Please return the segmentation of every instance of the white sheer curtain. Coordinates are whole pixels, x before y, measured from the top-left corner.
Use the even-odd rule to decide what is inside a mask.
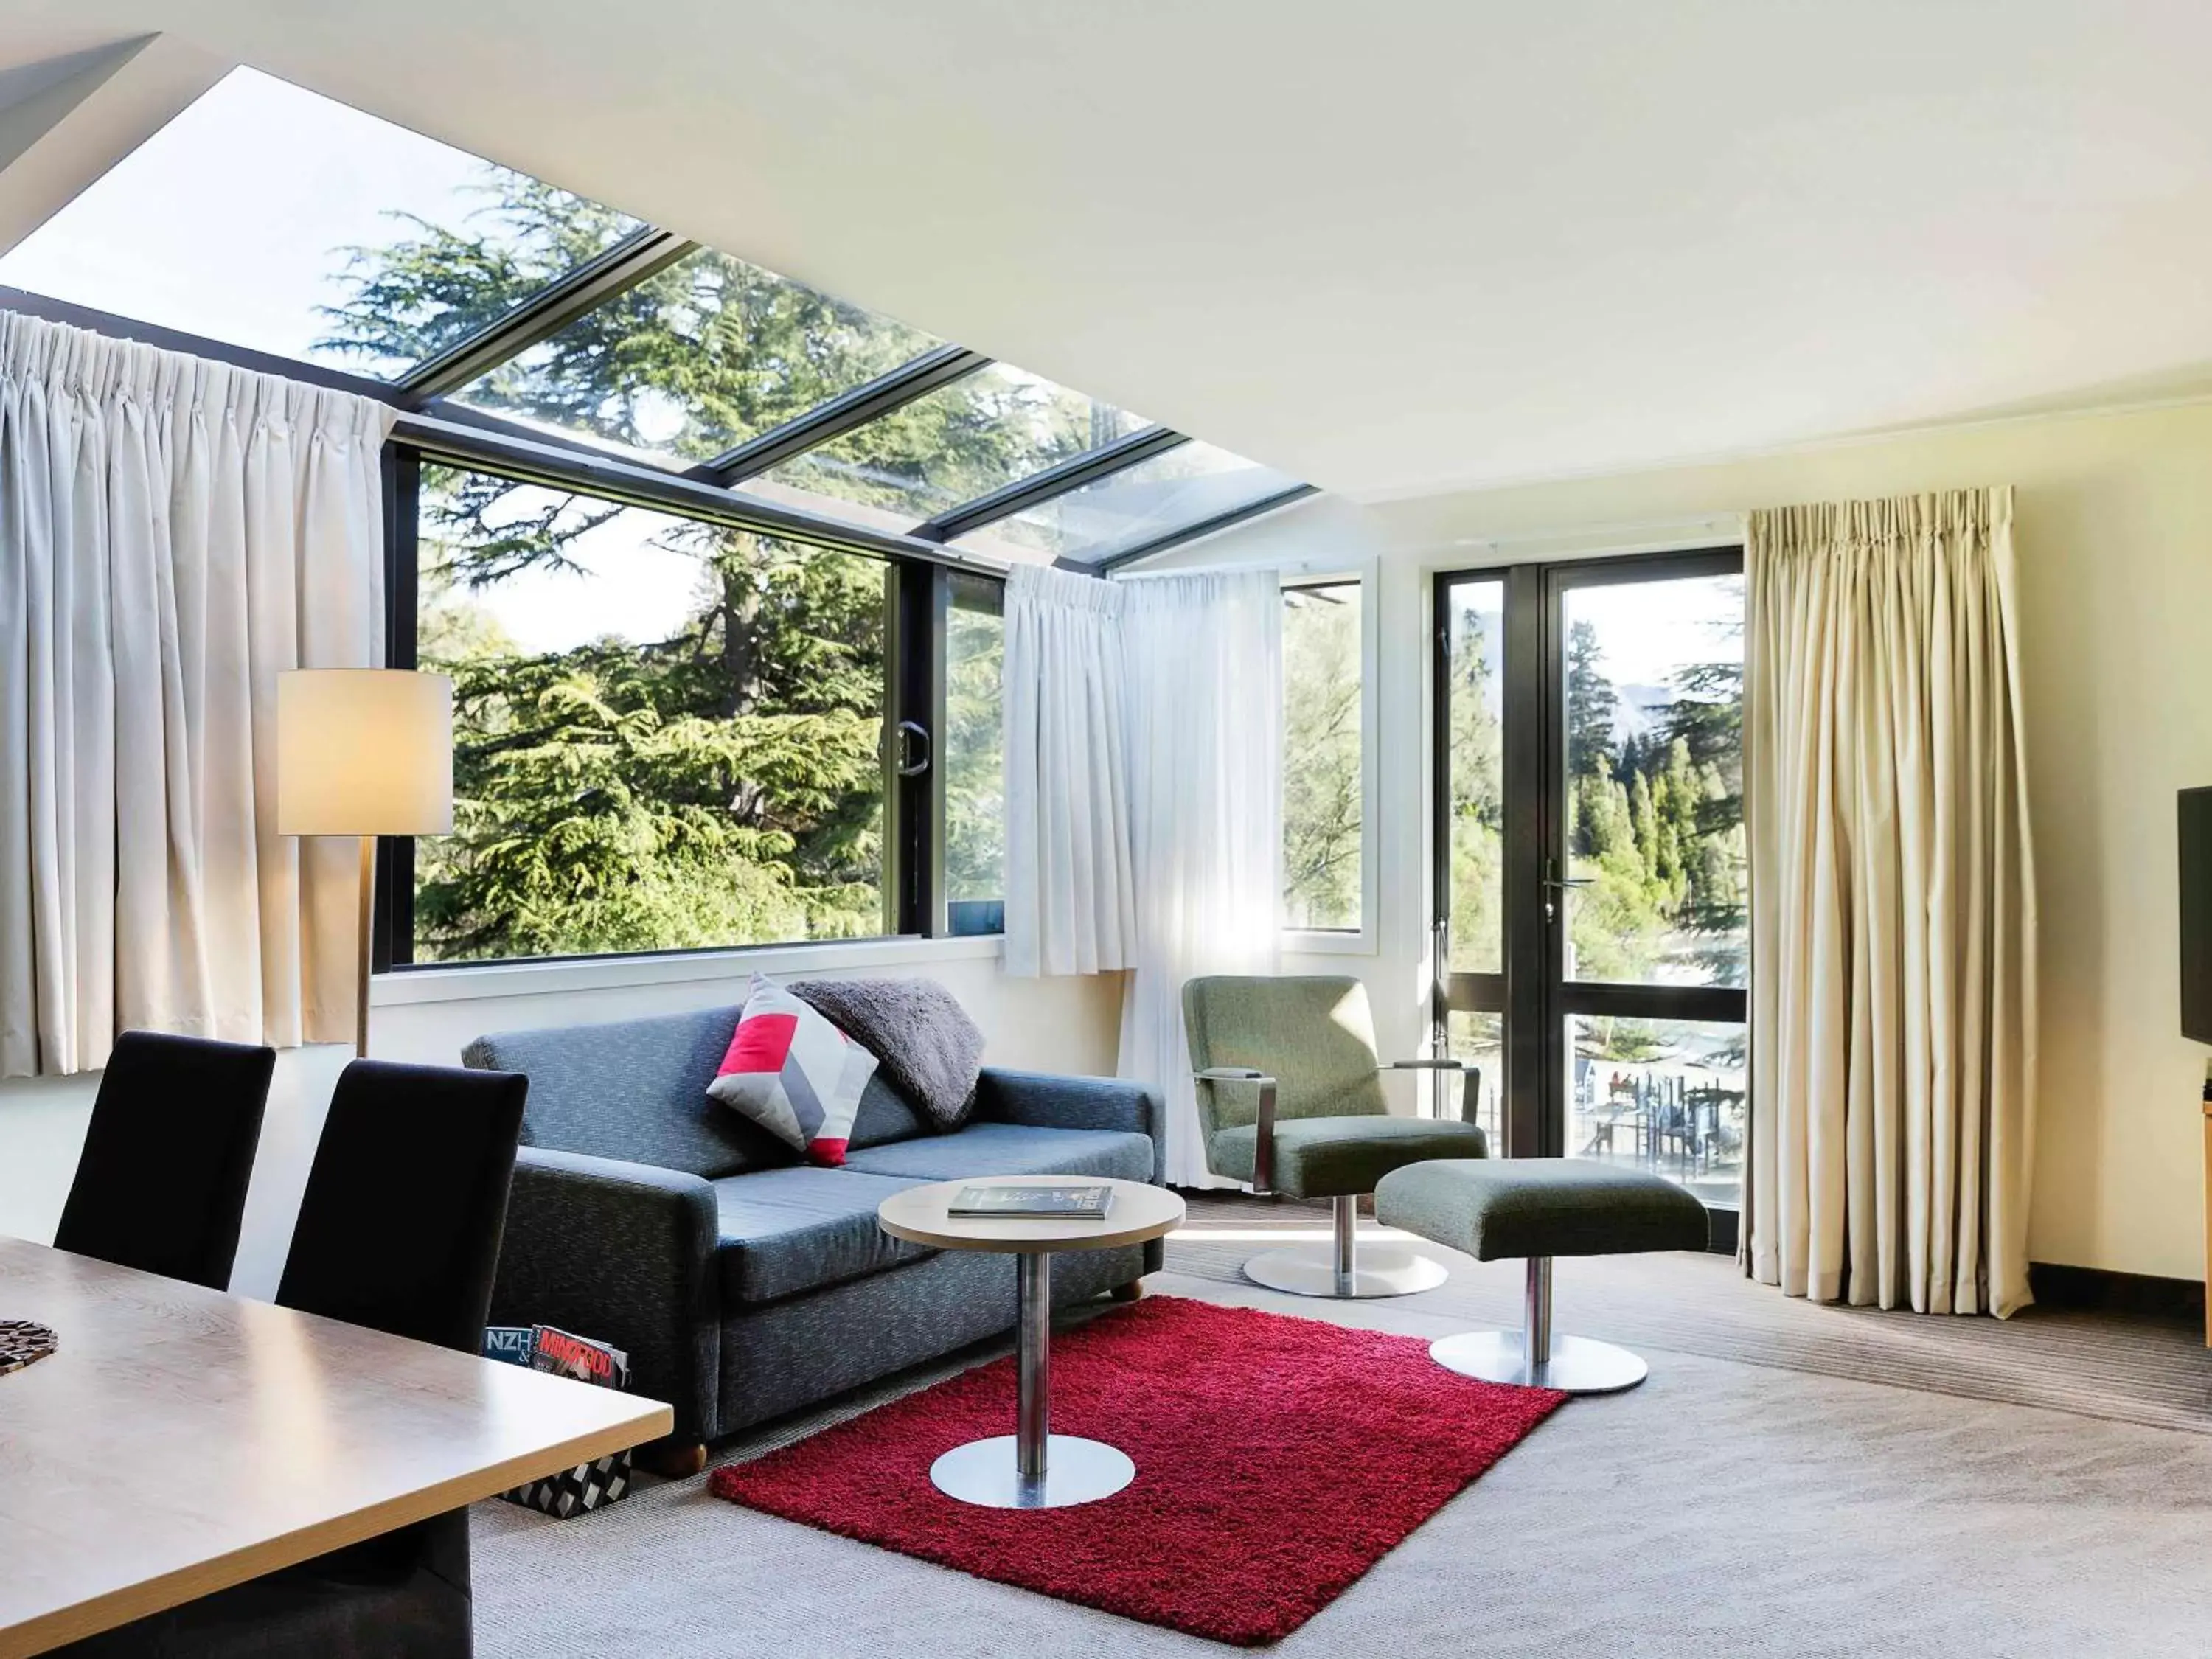
[[[1010,574],[1006,597],[1003,714],[1006,834],[1006,970],[1019,976],[1097,973],[1129,966],[1135,930],[1127,794],[1127,714],[1120,625],[1123,592],[1115,584],[1042,567],[1016,566]]]
[[[2022,750],[2009,490],[1995,489],[1753,513],[1747,535],[1747,803],[1752,884],[1752,1155],[1746,1201],[1750,1272],[1792,1295],[1936,1312],[2008,1314],[2028,1304],[2027,1233],[2037,1069],[2036,906]]]
[[[1282,714],[1279,575],[1272,570],[1139,578],[1123,582],[1122,639],[1129,710],[1131,844],[1136,866],[1136,969],[1124,996],[1118,1072],[1159,1089],[1168,1104],[1167,1180],[1181,1186],[1227,1185],[1206,1171],[1180,1000],[1184,981],[1204,973],[1268,974],[1276,971],[1279,935]]]
[[[381,502],[378,458],[392,416],[378,403],[0,313],[0,1076],[97,1068],[118,1030],[141,1028],[283,1044],[352,1035],[356,859],[353,846],[296,843],[275,834],[272,771],[275,674],[295,666],[370,666],[382,660]]]

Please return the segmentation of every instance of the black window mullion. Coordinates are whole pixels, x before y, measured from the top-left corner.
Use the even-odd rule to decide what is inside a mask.
[[[463,387],[694,252],[698,245],[649,225],[639,229],[593,258],[557,277],[480,329],[408,371],[393,384],[392,390],[401,403],[415,408]]]
[[[1094,561],[1065,558],[1054,562],[1061,568],[1103,575],[1127,565],[1274,512],[1318,493],[1316,485],[1299,483],[1249,503],[1224,511],[1165,532],[1133,546]]]
[[[925,540],[945,542],[1040,505],[1190,442],[1185,434],[1156,425],[1073,457],[1055,465],[1014,481],[913,527],[909,533]]]
[[[1557,641],[1549,624],[1542,569],[1523,563],[1504,572],[1502,742],[1505,807],[1502,854],[1502,906],[1508,1012],[1504,1024],[1506,1152],[1515,1157],[1559,1155],[1565,1132],[1546,1052],[1554,1025],[1547,988],[1554,971],[1558,939],[1539,901],[1547,853],[1559,837],[1553,811],[1543,719],[1547,686],[1556,670]]]
[[[945,614],[951,599],[946,572],[923,562],[900,562],[892,565],[887,587],[891,608],[888,726],[885,739],[887,923],[891,933],[938,938],[947,933],[942,860],[943,781],[937,752],[944,730]]]
[[[384,542],[386,612],[385,666],[412,670],[417,665],[419,499],[421,481],[420,455],[404,446],[386,445],[380,458],[385,527]],[[371,971],[386,972],[413,962],[415,842],[410,836],[380,837],[371,925]]]

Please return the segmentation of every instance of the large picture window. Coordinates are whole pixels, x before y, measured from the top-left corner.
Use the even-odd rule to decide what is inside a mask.
[[[413,956],[422,962],[640,951],[875,935],[889,931],[883,885],[885,564],[480,472],[428,465],[420,487],[416,645],[419,664],[455,678],[455,833],[416,844]]]
[[[1284,924],[1290,931],[1359,933],[1363,924],[1364,773],[1361,724],[1363,704],[1361,587],[1356,580],[1285,587],[1283,614],[1284,715]]]

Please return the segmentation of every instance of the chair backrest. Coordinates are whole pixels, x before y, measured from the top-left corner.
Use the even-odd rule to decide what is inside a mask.
[[[1379,1078],[1371,1013],[1363,982],[1349,976],[1209,976],[1191,980],[1182,988],[1185,1020],[1193,1070],[1237,1066],[1258,1069],[1278,1079],[1277,1118],[1383,1114],[1389,1109]],[[1203,1085],[1197,1091],[1202,1126],[1210,1139],[1218,1127],[1215,1091]]]
[[[356,1060],[339,1079],[316,1152],[276,1300],[279,1304],[467,1352],[481,1348],[529,1082],[519,1075]]]
[[[221,1290],[230,1279],[273,1066],[272,1048],[131,1030],[118,1037],[100,1083],[87,1136],[53,1242],[57,1248]]]

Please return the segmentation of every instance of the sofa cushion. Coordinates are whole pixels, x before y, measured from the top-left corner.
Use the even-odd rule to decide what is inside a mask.
[[[877,1225],[877,1208],[886,1197],[917,1183],[913,1180],[800,1165],[731,1176],[714,1182],[720,1220],[718,1265],[725,1297],[735,1302],[760,1303],[824,1287],[929,1255],[925,1248],[894,1239]]]
[[[463,1054],[469,1066],[524,1073],[531,1079],[522,1136],[526,1145],[684,1171],[709,1178],[793,1164],[799,1155],[744,1118],[709,1099],[705,1092],[732,1041],[739,1010],[726,1007],[649,1018],[496,1034],[477,1038]]]
[[[1483,1260],[1665,1251],[1699,1251],[1706,1248],[1710,1222],[1702,1203],[1688,1190],[1654,1173],[1601,1161],[1560,1158],[1431,1160],[1392,1172],[1377,1184],[1377,1219]]]
[[[1479,1158],[1486,1155],[1486,1139],[1480,1127],[1458,1121],[1358,1115],[1346,1117],[1311,1117],[1278,1121],[1274,1126],[1273,1189],[1290,1198],[1355,1195],[1373,1191],[1382,1176],[1405,1165],[1440,1158]],[[1256,1130],[1253,1125],[1218,1130],[1212,1138],[1209,1164],[1214,1173],[1245,1182],[1253,1179]]]
[[[879,1066],[876,1054],[789,990],[756,972],[731,1045],[706,1092],[824,1168],[842,1165],[861,1094]]]
[[[974,1123],[957,1132],[876,1147],[848,1155],[847,1170],[922,1182],[940,1182],[974,1176],[1064,1174],[1147,1181],[1154,1170],[1154,1148],[1149,1135],[1121,1131],[1075,1129],[987,1121]]]

